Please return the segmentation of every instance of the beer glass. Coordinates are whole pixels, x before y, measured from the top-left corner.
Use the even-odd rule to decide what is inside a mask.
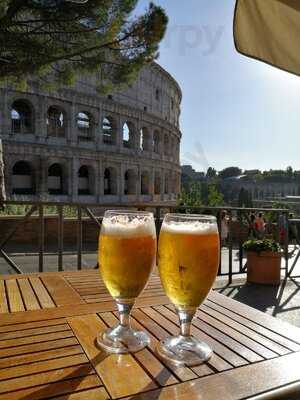
[[[204,301],[212,286],[218,272],[220,248],[218,230],[216,218],[211,216],[167,214],[164,219],[160,233],[158,251],[158,267],[161,281],[166,294],[174,305],[179,318],[180,326],[180,336],[166,338],[159,343],[157,350],[159,356],[178,365],[195,366],[207,361],[212,356],[212,351],[209,346],[193,337],[190,333],[192,319],[198,307]]]
[[[119,314],[120,323],[115,327],[99,334],[97,338],[97,342],[99,346],[109,352],[118,353],[126,353],[139,351],[150,343],[148,335],[144,332],[132,329],[130,325],[130,312],[136,299],[144,288],[155,264],[156,260],[156,233],[153,214],[148,212],[112,211],[106,211],[102,223],[99,241],[99,252],[98,257],[100,270],[105,285],[112,296],[116,301]]]

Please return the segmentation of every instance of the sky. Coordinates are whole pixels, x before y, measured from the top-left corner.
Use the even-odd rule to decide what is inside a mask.
[[[219,170],[231,166],[238,166],[244,169],[285,169],[289,165],[296,169],[300,169],[300,78],[239,54],[234,47],[232,30],[235,0],[154,0],[156,4],[161,5],[167,12],[169,19],[168,31],[160,46],[160,55],[158,61],[178,82],[183,92],[182,110],[180,122],[182,134],[181,151],[181,163],[190,164],[198,171],[204,171],[210,166]],[[148,6],[149,0],[140,0],[136,13],[140,12]]]

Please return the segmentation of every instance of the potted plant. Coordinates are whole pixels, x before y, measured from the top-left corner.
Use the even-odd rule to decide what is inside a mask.
[[[265,284],[274,285],[278,285],[280,282],[281,256],[280,245],[276,241],[268,239],[259,240],[255,239],[244,242],[243,248],[247,253],[247,282]]]

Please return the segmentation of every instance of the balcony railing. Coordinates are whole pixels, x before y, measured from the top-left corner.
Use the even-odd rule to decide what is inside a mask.
[[[66,207],[73,212],[73,221],[76,225],[76,243],[77,269],[82,269],[83,265],[82,259],[83,255],[83,225],[87,219],[92,221],[97,230],[101,228],[102,215],[106,209],[124,209],[124,205],[116,204],[97,204],[29,201],[5,201],[4,206],[19,206],[24,208],[24,215],[15,220],[9,230],[0,239],[0,254],[15,273],[23,273],[22,266],[17,265],[10,255],[5,251],[5,247],[9,241],[13,239],[19,227],[32,219],[37,220],[38,232],[38,271],[42,273],[45,269],[44,259],[45,255],[45,217],[49,209],[57,211],[50,217],[57,220],[57,263],[58,271],[62,271],[64,267],[64,224],[65,220],[64,209]],[[278,219],[280,214],[284,214],[287,222],[285,239],[282,248],[283,264],[282,268],[286,277],[290,276],[300,255],[293,260],[289,256],[288,218],[289,210],[221,207],[177,207],[173,205],[129,204],[127,208],[138,210],[148,210],[154,212],[157,234],[159,233],[164,214],[168,212],[185,213],[208,214],[217,216],[219,228],[221,227],[221,211],[227,211],[229,231],[226,246],[221,249],[221,254],[218,275],[227,277],[231,283],[234,275],[245,274],[247,266],[245,262],[242,244],[247,239],[249,226],[247,224],[250,212],[257,212],[272,213],[274,221]],[[267,235],[276,239],[279,239],[279,229],[277,223],[268,225]]]

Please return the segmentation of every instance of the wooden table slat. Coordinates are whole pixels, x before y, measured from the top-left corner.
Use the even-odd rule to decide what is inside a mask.
[[[300,345],[295,343],[295,342],[288,339],[256,323],[256,322],[246,318],[234,312],[223,307],[218,304],[212,302],[208,299],[205,303],[207,307],[211,308],[216,311],[220,312],[222,315],[227,316],[233,321],[238,322],[240,326],[245,326],[260,334],[276,343],[280,344],[283,347],[292,351],[300,351]]]
[[[230,310],[234,309],[234,312],[246,318],[256,322],[258,324],[293,341],[300,344],[300,329],[279,319],[272,317],[267,314],[260,311],[252,308],[244,304],[229,298],[213,291],[212,291],[209,297],[209,299],[217,304]]]
[[[95,314],[88,316],[68,318],[68,321],[80,343],[105,386],[109,394],[114,398],[123,397],[158,387],[150,378],[138,363],[134,360],[133,356],[128,354],[124,355],[113,354],[109,355],[98,348],[95,344],[95,332],[99,332],[108,328]]]
[[[47,291],[41,281],[39,277],[34,277],[36,278],[30,278],[30,280],[31,284],[40,303],[42,308],[51,308],[55,307],[55,304],[49,295]]]
[[[1,281],[0,279],[0,314],[3,313],[7,313],[9,312],[8,303],[6,296],[5,285],[4,281]]]
[[[22,294],[23,300],[25,304],[26,308],[26,310],[35,310],[40,309],[40,306],[36,296],[28,280],[29,279],[18,279],[18,282],[20,290]]]
[[[0,369],[0,387],[1,385],[1,381],[12,378],[16,376],[20,377],[25,376],[29,376],[33,374],[40,374],[49,371],[53,370],[62,369],[73,366],[89,365],[89,361],[85,354],[77,354],[79,355],[64,356],[64,357],[49,359],[51,360],[44,360],[36,361],[30,364],[25,364],[8,368]]]
[[[10,279],[5,282],[6,284],[7,295],[8,297],[9,307],[12,313],[13,312],[23,311],[25,310],[20,290],[19,289],[16,279]]]
[[[241,333],[254,340],[266,348],[272,351],[272,355],[270,358],[276,353],[278,355],[284,355],[291,352],[284,347],[261,335],[254,330],[247,328],[231,319],[227,317],[216,311],[212,310],[204,304],[201,306],[201,310],[203,311],[215,320],[217,320],[229,326],[236,331]],[[199,312],[199,317],[201,320],[201,315]]]
[[[210,363],[214,362],[214,366],[217,370],[221,371],[225,362],[232,366],[239,366],[244,365],[248,363],[246,359],[242,358],[239,354],[226,347],[221,343],[217,341],[213,338],[211,336],[207,335],[194,327],[193,326],[191,331],[193,335],[203,341],[207,342],[215,351],[214,356],[210,361]],[[150,308],[146,308],[142,310],[149,317],[152,319],[162,327],[168,331],[167,336],[179,334],[179,326],[175,324],[177,324],[177,317],[178,316],[174,315],[174,322],[172,322],[160,314],[155,310]]]
[[[43,334],[55,332],[65,331],[69,329],[69,326],[66,324],[62,324],[58,325],[48,326],[28,329],[15,331],[8,332],[4,333],[0,333],[0,341],[5,340],[21,338],[26,337],[30,337]]]
[[[152,378],[155,381],[161,386],[167,386],[173,384],[178,383],[178,381],[172,373],[147,349],[143,349],[132,356],[139,362]],[[100,316],[105,323],[110,327],[112,327],[118,324],[118,320],[114,314],[110,313],[101,313]]]
[[[13,355],[9,357],[1,358],[0,361],[0,368],[7,368],[20,365],[26,364],[30,364],[37,361],[50,360],[57,358],[84,353],[80,345],[76,345],[69,346],[60,348],[56,348],[53,350],[47,350],[26,354],[17,355]]]
[[[158,390],[156,390],[133,397],[128,397],[123,400],[163,400],[178,399],[207,400],[236,400],[249,399],[258,394],[265,393],[271,390],[300,380],[300,371],[299,367],[300,359],[300,353],[297,352],[274,359],[248,365],[242,368],[235,369],[211,376],[204,377],[200,379],[183,383]]]
[[[41,278],[56,305],[61,306],[70,304],[74,305],[80,303],[84,303],[79,294],[64,280],[62,276],[47,276]]]
[[[178,367],[174,365],[165,363],[165,364],[169,370],[173,373],[173,375],[177,377],[179,381],[185,381],[197,378],[198,375],[191,369],[186,367]],[[158,344],[159,340],[148,330],[142,325],[134,318],[131,318],[131,323],[134,329],[146,330],[151,340],[149,347],[151,349],[153,354],[155,354],[157,344]],[[115,316],[117,315],[116,311],[115,313],[114,312]]]
[[[17,347],[26,344],[36,343],[40,343],[44,341],[50,341],[60,339],[67,338],[72,336],[72,331],[63,329],[65,330],[51,333],[41,334],[39,335],[26,337],[18,338],[11,340],[4,341],[0,341],[0,349],[3,349],[11,347]]]
[[[99,397],[91,397],[91,399],[102,400],[107,399],[108,397],[107,393],[103,387],[100,387],[101,383],[97,375],[82,376],[78,378],[67,379],[60,382],[45,382],[44,384],[16,391],[12,390],[8,393],[0,395],[0,400],[8,400],[8,395],[10,400],[39,400],[51,397],[57,399],[70,399],[70,394],[78,392],[79,396],[77,399],[84,394],[89,393],[84,390],[92,388],[97,388],[97,392],[99,393]],[[63,398],[57,396],[67,394],[69,395],[62,397]],[[84,400],[90,398],[86,397],[83,397]]]
[[[0,389],[0,393],[7,393],[16,390],[24,389],[29,387],[41,385],[62,380],[70,379],[72,378],[86,376],[94,373],[90,365],[91,364],[84,364],[80,367],[76,366],[68,367],[51,371],[44,372],[40,374],[29,375],[1,381]]]
[[[58,349],[63,347],[76,345],[78,344],[78,340],[70,335],[69,337],[65,338],[60,338],[56,340],[53,340],[35,343],[26,344],[15,347],[11,347],[0,349],[0,359],[17,355],[30,354],[35,352],[39,352],[45,350],[54,349]]]

